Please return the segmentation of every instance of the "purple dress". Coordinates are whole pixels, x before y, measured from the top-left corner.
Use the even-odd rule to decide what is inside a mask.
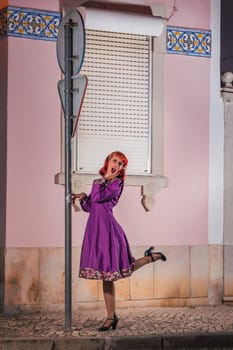
[[[99,179],[94,181],[90,195],[81,201],[81,206],[84,211],[89,212],[89,216],[86,227],[84,237],[81,254],[79,277],[90,279],[98,279],[108,281],[113,281],[130,276],[133,270],[135,260],[132,256],[128,242],[124,231],[113,215],[112,209],[117,204],[123,189],[123,181],[118,177],[113,180],[108,182],[103,179]]]

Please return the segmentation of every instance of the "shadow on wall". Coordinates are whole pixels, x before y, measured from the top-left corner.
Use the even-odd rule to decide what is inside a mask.
[[[0,41],[0,50],[1,54],[0,67],[0,74],[1,78],[0,83],[0,142],[0,165],[1,163],[0,172],[0,194],[1,192],[0,201],[0,312],[2,312],[4,308],[4,300],[5,278],[5,256],[6,234],[6,194],[7,182],[6,178],[7,166],[7,76],[8,68],[7,64],[8,60],[8,42],[7,38],[2,38]]]
[[[4,253],[5,249],[4,248],[0,248],[0,313],[4,311],[4,290],[5,272],[5,264]]]
[[[232,20],[233,6],[233,2],[228,0],[221,0],[221,75],[225,72],[233,72],[233,54],[232,35],[233,25]]]

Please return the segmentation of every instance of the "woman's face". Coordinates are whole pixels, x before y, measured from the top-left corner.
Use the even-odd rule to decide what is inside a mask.
[[[124,164],[122,160],[117,156],[113,155],[109,161],[108,160],[108,165],[106,175],[105,173],[105,178],[112,178],[110,179],[117,177],[120,172],[124,166]]]

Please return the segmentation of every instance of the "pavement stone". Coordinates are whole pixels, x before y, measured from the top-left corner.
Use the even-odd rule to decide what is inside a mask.
[[[103,350],[134,350],[139,349],[143,350],[162,349],[233,349],[233,305],[219,305],[217,306],[173,307],[138,308],[119,308],[117,312],[119,319],[118,327],[115,331],[111,330],[107,332],[98,332],[97,328],[104,322],[105,313],[104,309],[74,310],[72,316],[72,332],[65,332],[64,312],[44,310],[36,311],[20,310],[16,313],[0,313],[0,350],[27,350],[31,349],[56,350]]]

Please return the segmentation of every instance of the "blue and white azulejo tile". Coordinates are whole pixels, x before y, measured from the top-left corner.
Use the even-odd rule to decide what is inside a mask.
[[[35,39],[57,41],[58,30],[61,18],[60,13],[54,12],[47,12],[39,10],[13,7],[8,7],[5,9],[1,10],[0,17],[1,21],[0,28],[0,34],[7,34],[8,36],[12,36],[28,38]]]
[[[167,51],[168,53],[179,54],[190,55],[204,57],[211,57],[211,31],[207,30],[195,30],[182,28],[172,27],[167,27],[167,40],[166,38]]]

